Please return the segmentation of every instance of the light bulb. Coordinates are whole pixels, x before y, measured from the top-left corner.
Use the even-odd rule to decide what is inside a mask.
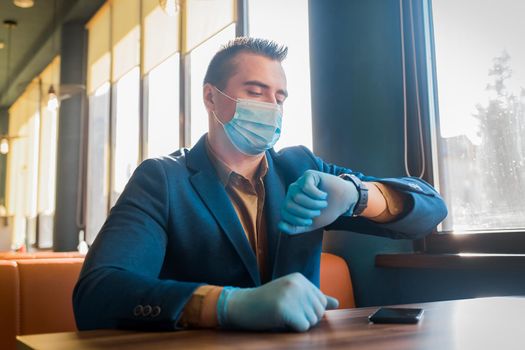
[[[2,138],[0,141],[0,154],[7,154],[9,151],[9,143],[7,138]]]
[[[47,109],[50,111],[55,111],[58,109],[59,103],[58,98],[54,89],[53,85],[52,84],[48,92],[48,98]]]

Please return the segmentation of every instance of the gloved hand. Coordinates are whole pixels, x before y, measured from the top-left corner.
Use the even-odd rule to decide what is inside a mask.
[[[318,323],[324,313],[325,309],[334,309],[338,307],[338,300],[332,297],[324,295],[321,291],[300,273],[292,273],[255,288],[244,288],[224,287],[217,304],[218,323],[222,327],[255,330],[288,329],[303,332]]]
[[[289,186],[285,201],[281,209],[281,220],[278,225],[279,229],[284,232],[290,234],[296,234],[314,230],[321,227],[328,225],[334,221],[340,216],[349,210],[353,210],[359,198],[359,194],[355,185],[350,181],[345,180],[333,175],[313,170],[307,170],[298,180]]]

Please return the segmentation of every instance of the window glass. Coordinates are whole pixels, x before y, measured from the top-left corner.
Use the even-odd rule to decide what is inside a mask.
[[[37,79],[30,83],[25,91],[15,102],[9,110],[9,135],[14,137],[10,145],[7,174],[7,207],[8,215],[13,216],[13,229],[12,244],[13,248],[18,248],[28,242],[35,243],[38,189],[39,155],[40,133],[40,122],[39,103],[40,91]]]
[[[87,77],[88,87],[87,91],[89,107],[87,153],[85,212],[85,239],[88,244],[92,244],[106,218],[109,204],[109,175],[110,165],[109,161],[110,149],[110,98],[111,62],[112,58],[111,41],[112,16],[110,3],[106,2],[87,24],[88,34],[88,58]]]
[[[115,203],[131,176],[139,161],[139,86],[140,82],[139,73],[139,67],[135,67],[121,78],[115,85],[115,107],[114,122],[115,128],[114,133],[115,139],[114,143],[113,172],[113,184],[111,200],[112,205]]]
[[[152,70],[148,75],[148,97],[147,106],[148,114],[147,118],[148,122],[147,143],[147,156],[152,157],[170,154],[179,148],[179,54],[175,54]]]
[[[37,239],[36,243],[39,248],[51,248],[53,243],[52,241],[53,233],[53,222],[55,207],[56,181],[57,150],[58,142],[58,109],[54,108],[48,108],[48,103],[47,92],[52,84],[57,89],[59,88],[60,58],[56,57],[52,62],[40,75],[42,96],[40,102],[40,141],[38,146],[39,158],[38,183],[38,195],[37,212],[38,216]]]
[[[109,130],[110,120],[109,116],[110,108],[110,85],[107,81],[95,91],[94,95],[89,97],[89,113],[87,163],[86,210],[86,240],[88,244],[91,244],[102,226],[106,218],[108,207],[108,189],[109,163],[108,159],[109,155]]]
[[[284,105],[282,131],[281,136],[275,147],[277,149],[300,144],[312,149],[311,93],[310,88],[309,36],[308,17],[308,0],[250,0],[248,5],[249,15],[249,26],[250,36],[274,40],[279,43],[289,47],[288,56],[282,63],[287,79],[289,96]]]
[[[449,216],[443,224],[443,230],[458,232],[523,229],[525,225],[525,58],[523,15],[525,11],[525,2],[510,0],[491,1],[467,0],[434,0],[432,4],[439,107],[439,125],[437,138],[439,150],[439,174],[440,188],[449,207]]]
[[[220,48],[223,45],[235,37],[235,24],[232,24],[217,34],[194,49],[190,54],[191,70],[190,75],[191,83],[191,119],[190,123],[191,129],[191,145],[194,145],[208,129],[208,115],[203,102],[203,82],[207,67],[213,56]]]

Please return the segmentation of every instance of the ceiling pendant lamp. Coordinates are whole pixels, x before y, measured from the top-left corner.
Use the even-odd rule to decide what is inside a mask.
[[[53,85],[51,85],[48,91],[48,96],[47,109],[52,112],[57,110],[59,105],[59,100]]]
[[[34,6],[34,0],[13,0],[14,5],[21,8],[30,8]]]
[[[0,140],[0,154],[4,154],[4,155],[8,153],[9,151],[9,141],[7,137],[2,137]]]

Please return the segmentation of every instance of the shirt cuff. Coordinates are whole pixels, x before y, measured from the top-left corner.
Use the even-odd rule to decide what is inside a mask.
[[[197,288],[184,308],[181,318],[181,324],[183,327],[202,328],[213,328],[218,326],[216,307],[218,299],[222,291],[223,287],[210,285],[204,285]]]
[[[378,182],[367,182],[367,185],[371,184],[375,186],[382,194],[385,199],[386,203],[386,207],[384,211],[380,214],[369,219],[379,223],[385,223],[393,221],[399,217],[403,213],[404,207],[404,203],[406,199],[405,195],[388,187],[388,186]]]

